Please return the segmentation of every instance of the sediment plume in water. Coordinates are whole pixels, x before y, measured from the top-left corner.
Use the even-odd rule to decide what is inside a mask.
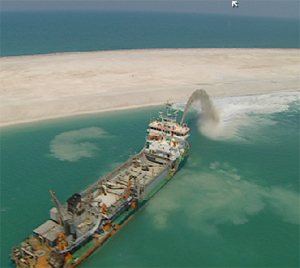
[[[209,97],[209,96],[205,90],[201,89],[202,90],[196,90],[190,97],[185,108],[183,116],[181,120],[181,125],[183,123],[187,113],[191,106],[194,101],[201,101],[202,115],[204,121],[208,121],[214,123],[219,123],[220,118],[212,102]]]

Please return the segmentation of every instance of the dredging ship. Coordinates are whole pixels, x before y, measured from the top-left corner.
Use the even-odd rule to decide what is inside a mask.
[[[64,206],[57,198],[54,191],[50,190],[55,206],[50,211],[50,219],[35,229],[32,234],[17,247],[13,248],[10,257],[16,267],[25,268],[31,267],[38,268],[72,268],[78,265],[83,261],[116,232],[163,186],[170,180],[190,153],[190,145],[187,139],[189,135],[189,129],[186,123],[177,123],[178,111],[173,112],[171,105],[167,103],[167,113],[159,112],[159,117],[150,122],[145,144],[141,152],[133,156],[129,160],[107,175],[101,178],[82,192],[73,194]]]

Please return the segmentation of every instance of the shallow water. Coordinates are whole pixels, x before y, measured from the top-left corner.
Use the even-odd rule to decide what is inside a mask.
[[[167,185],[160,190],[132,220],[79,267],[298,267],[299,260],[299,94],[286,93],[269,95],[238,97],[214,98],[213,102],[220,115],[220,124],[213,126],[203,121],[199,107],[189,113],[186,120],[191,128],[190,144],[193,148],[186,164]],[[60,201],[65,202],[74,192],[78,192],[125,161],[129,155],[139,151],[143,145],[149,118],[156,116],[161,107],[149,108],[54,120],[3,128],[1,134],[1,267],[9,266],[8,256],[12,247],[20,242],[49,217],[49,210],[53,205],[49,190],[54,189]],[[177,104],[178,109],[184,105]]]

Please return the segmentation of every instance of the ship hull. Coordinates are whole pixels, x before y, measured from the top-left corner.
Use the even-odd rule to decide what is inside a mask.
[[[187,148],[180,159],[174,162],[172,171],[169,166],[161,170],[154,180],[149,184],[145,190],[144,195],[139,202],[136,202],[127,207],[118,216],[118,217],[112,220],[110,228],[97,235],[93,234],[89,237],[80,245],[66,253],[63,266],[56,266],[63,268],[73,268],[81,263],[102,245],[109,240],[109,238],[113,235],[129,221],[165,184],[167,184],[176,173],[185,163],[190,151],[190,144],[187,142]],[[30,240],[30,244],[35,244],[37,249],[41,252],[43,256],[37,257],[35,261],[31,263],[23,263],[19,261],[13,261],[16,266],[22,268],[26,267],[45,268],[54,268],[47,261],[51,251],[51,247],[47,246],[42,247],[39,243],[37,238],[31,235],[28,239]]]
[[[167,170],[164,170],[160,176],[158,176],[156,180],[152,182],[154,185],[150,185],[148,193],[145,198],[138,203],[136,208],[131,207],[125,212],[114,222],[113,227],[109,230],[107,234],[100,242],[95,244],[92,249],[87,251],[80,259],[73,258],[74,263],[70,265],[65,265],[64,268],[73,268],[80,264],[84,260],[88,257],[94,252],[102,245],[113,235],[129,221],[148,201],[165,185],[166,185],[175,174],[179,170],[183,167],[187,160],[187,158],[190,152],[190,145],[191,144],[187,143],[187,149],[181,159],[176,168],[175,172],[170,173],[166,173]]]
[[[100,178],[92,185],[80,193],[73,194],[67,201],[65,205],[61,204],[54,191],[50,190],[55,207],[50,210],[50,219],[45,222],[34,230],[32,235],[27,238],[17,247],[13,249],[10,258],[18,268],[73,268],[80,264],[103,244],[132,218],[176,173],[185,163],[190,152],[190,145],[187,141],[189,129],[186,124],[180,125],[176,122],[177,112],[173,118],[168,112],[167,117],[161,114],[157,120],[153,120],[149,125],[149,134],[146,138],[146,143],[142,151],[134,156],[104,177]]]

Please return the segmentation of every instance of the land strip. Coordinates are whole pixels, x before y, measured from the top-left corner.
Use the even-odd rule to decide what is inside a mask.
[[[1,57],[0,90],[0,126],[7,126],[15,124],[77,115],[163,104],[167,101],[174,102],[186,101],[195,89],[205,89],[211,97],[261,94],[274,92],[299,91],[300,57],[300,49],[153,49],[151,50],[129,50],[71,53],[10,57]]]

